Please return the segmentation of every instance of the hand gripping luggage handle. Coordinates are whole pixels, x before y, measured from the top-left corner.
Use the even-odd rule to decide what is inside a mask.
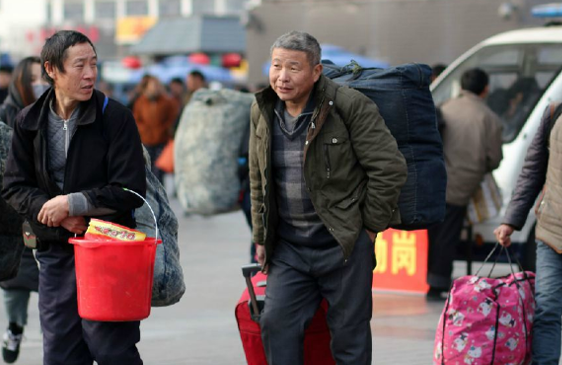
[[[242,272],[245,279],[248,291],[250,297],[251,315],[252,319],[257,322],[259,321],[260,313],[259,306],[258,308],[257,300],[251,279],[252,274],[259,272],[262,268],[260,264],[250,264],[242,266]]]
[[[157,219],[154,212],[152,208],[146,199],[136,192],[127,188],[122,188],[123,190],[133,194],[141,198],[148,207],[152,214],[153,218],[155,222],[155,231],[156,229],[155,236],[155,244],[157,244],[158,240],[158,226]]]

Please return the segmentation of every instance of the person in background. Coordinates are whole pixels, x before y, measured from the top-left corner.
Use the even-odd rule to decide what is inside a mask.
[[[186,79],[187,90],[188,94],[187,99],[184,105],[188,103],[192,95],[198,90],[202,88],[207,88],[207,82],[205,77],[203,73],[197,70],[194,70],[189,73]]]
[[[49,84],[41,77],[41,61],[39,57],[26,57],[17,66],[14,71],[11,83],[8,88],[8,95],[0,107],[0,119],[13,129],[17,114],[25,107],[33,103],[49,88]]]
[[[171,80],[168,85],[169,92],[171,96],[175,99],[178,105],[178,108],[183,108],[185,103],[185,99],[187,94],[187,90],[185,85],[182,79],[177,77]]]
[[[8,321],[8,327],[3,338],[2,355],[5,363],[14,363],[18,358],[25,325],[27,324],[29,298],[32,291],[38,292],[38,283],[39,271],[31,249],[25,247],[18,275],[13,279],[0,282],[0,286],[3,290],[4,304]],[[9,88],[8,96],[0,107],[0,120],[13,128],[15,123],[17,114],[25,107],[32,104],[48,89],[50,85],[41,77],[41,61],[39,57],[26,57],[15,68]],[[23,246],[21,220],[15,211],[11,210],[1,212],[2,217],[0,229],[1,233],[0,244],[2,239],[11,239],[7,235],[19,240]]]
[[[135,191],[142,196],[146,196],[146,177],[142,146],[132,114],[125,107],[94,88],[97,76],[97,55],[91,40],[77,31],[59,31],[46,40],[41,53],[43,77],[53,86],[35,102],[22,110],[17,117],[3,181],[2,198],[16,210],[30,225],[37,239],[36,257],[39,263],[39,309],[43,339],[43,365],[92,365],[94,361],[100,365],[143,365],[136,345],[140,340],[140,322],[103,322],[82,319],[78,314],[74,248],[67,240],[76,234],[83,234],[87,228],[87,220],[94,217],[135,229],[136,223],[131,211],[143,205],[143,200],[124,189]]]
[[[469,201],[478,189],[485,175],[498,167],[502,159],[502,124],[500,119],[486,104],[484,100],[488,93],[488,76],[483,70],[476,68],[467,70],[461,77],[461,92],[459,96],[446,102],[440,107],[444,128],[442,128],[443,150],[448,177],[446,193],[446,213],[444,221],[429,228],[428,233],[429,245],[427,282],[430,287],[426,297],[430,300],[442,300],[442,294],[448,292],[451,284],[451,278],[456,247],[459,243]]]
[[[178,109],[175,100],[168,96],[159,80],[155,77],[149,75],[144,78],[141,87],[141,93],[135,102],[133,108],[133,112],[141,139],[150,156],[151,162],[151,169],[160,182],[163,182],[164,172],[157,168],[155,165],[156,160],[160,155],[164,147],[172,135],[172,128],[177,117]]]
[[[134,107],[134,105],[136,101],[142,93],[142,85],[144,85],[147,81],[147,79],[152,76],[146,74],[144,75],[143,75],[139,83],[137,84],[132,88],[127,90],[126,95],[127,93],[127,98],[128,100],[126,106],[132,111]]]
[[[107,97],[112,98],[113,98],[114,88],[112,84],[108,82],[102,80],[98,82],[97,89],[106,95]]]
[[[13,67],[9,65],[4,65],[0,66],[0,105],[4,101],[8,94],[8,88],[10,84],[13,70]]]
[[[445,70],[447,66],[443,64],[438,63],[438,64],[433,65],[432,68],[431,82],[432,82]]]
[[[562,203],[562,180],[560,176],[560,167],[562,163],[562,118],[556,118],[555,110],[550,106],[544,111],[540,125],[527,151],[524,163],[501,225],[495,229],[494,233],[499,243],[508,248],[511,244],[511,236],[515,230],[521,230],[534,204],[537,218],[535,233],[537,246],[536,251],[536,282],[535,291],[536,309],[532,331],[532,339],[533,365],[558,365],[561,357],[562,299],[562,257],[559,252],[562,245],[562,222],[560,214],[560,207]]]

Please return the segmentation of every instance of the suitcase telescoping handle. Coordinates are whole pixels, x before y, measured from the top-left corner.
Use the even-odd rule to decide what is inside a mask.
[[[260,264],[250,264],[242,266],[242,272],[245,279],[250,297],[251,318],[258,323],[260,315],[260,311],[254,289],[251,280],[252,274],[259,272],[262,268]]]

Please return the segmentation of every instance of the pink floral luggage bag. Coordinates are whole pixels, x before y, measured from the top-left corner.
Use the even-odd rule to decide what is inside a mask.
[[[531,360],[531,331],[535,308],[534,292],[535,276],[532,272],[517,272],[512,274],[499,278],[480,277],[476,275],[464,276],[454,281],[439,322],[436,334],[433,363],[437,365],[528,365]]]

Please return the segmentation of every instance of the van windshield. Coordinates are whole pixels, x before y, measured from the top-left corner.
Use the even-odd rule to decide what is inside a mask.
[[[489,107],[503,120],[503,139],[504,143],[513,141],[521,130],[527,118],[542,95],[562,67],[562,44],[509,44],[483,47],[464,61],[440,83],[434,87],[432,92],[435,103],[439,106],[449,99],[458,96],[460,89],[460,80],[462,75],[466,70],[477,67],[487,72],[490,77],[490,90],[486,100]]]

